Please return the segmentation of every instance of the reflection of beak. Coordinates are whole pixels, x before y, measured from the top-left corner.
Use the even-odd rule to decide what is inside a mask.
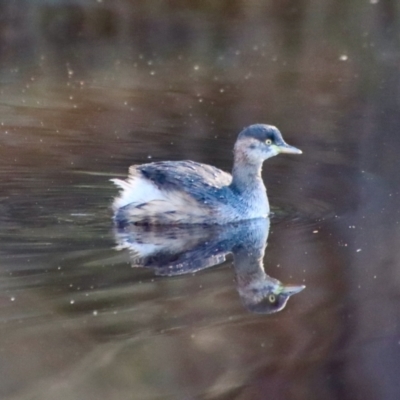
[[[286,285],[281,287],[280,294],[283,294],[287,296],[292,296],[290,295],[296,294],[302,291],[307,286],[303,285]]]
[[[279,153],[294,154],[302,154],[302,151],[299,149],[293,146],[291,146],[285,143],[286,144],[281,144],[276,146]]]

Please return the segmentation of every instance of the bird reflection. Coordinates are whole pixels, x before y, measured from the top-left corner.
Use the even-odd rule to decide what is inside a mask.
[[[269,232],[270,219],[257,219],[223,226],[202,226],[198,225],[184,226],[146,226],[130,225],[116,228],[115,233],[118,250],[129,249],[131,266],[152,268],[157,276],[174,276],[196,272],[224,262],[229,253],[233,254],[235,272],[238,292],[245,307],[251,312],[268,314],[280,311],[285,307],[289,297],[304,289],[305,285],[284,285],[278,280],[267,275],[263,266],[263,260]]]

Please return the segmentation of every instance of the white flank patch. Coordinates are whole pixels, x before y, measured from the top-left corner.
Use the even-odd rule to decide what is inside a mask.
[[[140,244],[136,242],[137,243],[130,243],[129,248],[129,249],[132,253],[131,254],[131,261],[133,264],[141,259],[154,255],[163,250],[163,246],[149,243],[147,244]]]
[[[201,223],[210,216],[210,209],[203,204],[198,202],[187,193],[179,190],[169,190],[165,191],[159,188],[152,182],[139,176],[131,176],[125,181],[118,179],[112,179],[112,182],[118,186],[121,190],[119,196],[114,199],[113,206],[114,213],[124,207],[129,205],[126,211],[126,217],[132,222],[147,219],[152,223]]]
[[[120,195],[114,200],[113,207],[114,211],[129,204],[136,205],[156,200],[166,200],[167,198],[164,193],[157,188],[153,183],[146,179],[134,176],[125,181],[118,179],[111,179],[111,181],[121,189]]]

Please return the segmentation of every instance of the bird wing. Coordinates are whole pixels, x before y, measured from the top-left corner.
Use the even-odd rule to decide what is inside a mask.
[[[159,190],[166,191],[183,191],[191,195],[198,200],[203,200],[215,190],[230,184],[232,179],[231,175],[223,171],[212,166],[191,161],[164,161],[129,167],[130,174],[134,176],[139,173],[145,178],[149,180],[156,185]]]
[[[203,223],[213,218],[212,211],[220,208],[221,204],[229,202],[227,186],[231,183],[231,175],[211,166],[190,161],[181,161],[175,162],[166,161],[130,166],[128,179],[124,181],[117,179],[113,179],[114,183],[122,189],[119,196],[114,200],[113,209],[117,214],[116,219],[124,220],[128,217],[128,221],[138,221],[149,224],[164,223]]]

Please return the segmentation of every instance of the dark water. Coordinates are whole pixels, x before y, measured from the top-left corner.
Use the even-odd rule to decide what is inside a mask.
[[[3,399],[275,399],[400,399],[400,222],[399,204],[400,164],[400,86],[399,7],[391,0],[334,2],[316,1],[188,3],[136,2],[25,2],[23,8],[0,0],[0,285],[0,394]],[[293,296],[281,312],[266,315],[248,311],[238,290],[238,272],[230,256],[220,265],[189,274],[166,277],[151,268],[132,268],[129,251],[116,249],[110,206],[116,190],[108,179],[126,175],[129,164],[160,160],[192,159],[230,170],[234,138],[242,127],[259,121],[278,125],[287,141],[303,150],[303,156],[281,156],[265,162],[264,176],[275,215],[271,220],[263,264],[267,274],[285,284],[307,285],[303,291]]]

